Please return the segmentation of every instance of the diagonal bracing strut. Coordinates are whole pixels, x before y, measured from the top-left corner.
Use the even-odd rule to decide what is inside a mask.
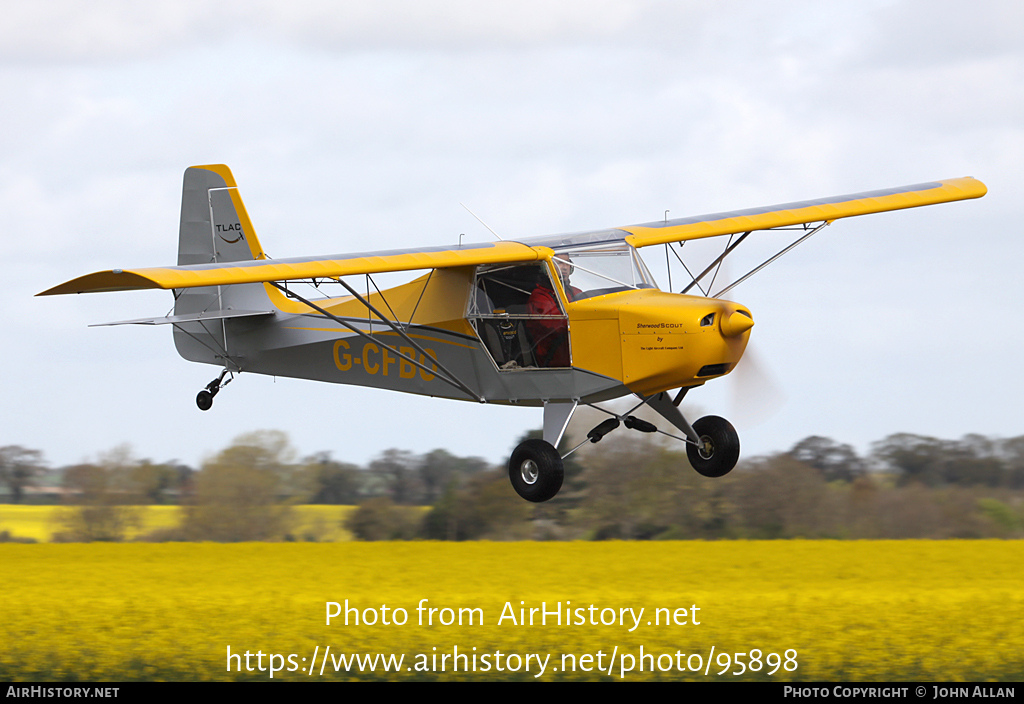
[[[801,229],[804,233],[801,237],[756,267],[717,292],[710,292],[722,263],[752,231],[745,232],[733,243],[731,238],[724,251],[698,275],[694,277],[680,256],[672,250],[693,281],[680,292],[685,294],[695,286],[706,296],[712,298],[718,298],[726,293],[805,241],[825,227],[834,221],[827,220],[815,225],[807,223],[801,228],[782,227],[778,228],[770,228],[761,231],[775,231]],[[698,283],[713,270],[715,274],[706,292]]]
[[[287,296],[292,297],[329,318],[358,335],[371,340],[410,363],[465,393],[482,403],[486,402],[485,398],[474,391],[425,350],[402,330],[396,326],[343,281],[339,280],[341,284],[357,299],[394,331],[398,335],[422,354],[425,359],[430,359],[436,364],[437,369],[432,369],[376,338],[360,330],[351,324],[276,282],[268,282],[280,290]],[[438,373],[438,368],[442,373]]]
[[[717,298],[723,295],[767,266],[797,246],[834,221],[829,220],[824,222],[809,229],[804,235],[782,250],[735,281],[713,295],[712,297]]]
[[[689,423],[683,416],[667,392],[662,392],[650,396],[636,395],[641,401],[624,414],[618,414],[591,403],[584,404],[612,416],[591,430],[585,439],[562,456],[563,460],[588,442],[597,443],[606,435],[619,427],[621,421],[626,427],[645,432],[656,432],[692,445],[700,445],[700,438]],[[649,422],[636,418],[630,414],[645,404],[685,434],[684,438],[661,430]],[[681,389],[677,397],[680,401],[688,389]]]
[[[733,251],[751,234],[751,230],[742,234],[735,242],[728,245],[724,252],[710,264],[688,285],[680,292],[685,294],[702,279],[718,265]]]

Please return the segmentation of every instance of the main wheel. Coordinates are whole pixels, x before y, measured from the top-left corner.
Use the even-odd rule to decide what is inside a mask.
[[[730,472],[735,466],[739,458],[740,446],[738,435],[732,425],[726,420],[717,416],[706,416],[696,421],[693,425],[694,430],[700,438],[700,445],[687,444],[687,456],[693,468],[700,474],[707,477],[720,477]]]
[[[564,474],[562,459],[554,447],[548,442],[538,439],[530,439],[521,443],[513,452],[509,461],[509,478],[514,489],[523,498],[532,502],[541,502],[549,500],[556,495],[562,485]]]
[[[196,403],[199,409],[203,411],[209,410],[213,404],[213,396],[209,391],[204,389],[197,394]]]

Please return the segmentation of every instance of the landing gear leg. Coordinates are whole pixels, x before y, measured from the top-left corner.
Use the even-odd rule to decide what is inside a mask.
[[[687,442],[687,456],[694,470],[705,477],[720,477],[730,472],[735,466],[739,458],[740,446],[738,435],[733,426],[726,419],[716,416],[707,416],[699,419],[691,426],[684,418],[674,402],[670,401],[666,393],[661,393],[646,399],[647,404],[685,434]],[[681,401],[682,391],[678,397]]]
[[[224,378],[229,373],[227,369],[224,369],[219,376],[208,384],[205,389],[199,392],[196,398],[196,404],[200,410],[205,411],[209,410],[213,404],[213,399],[221,389],[222,387],[227,385],[232,379],[229,378],[227,382],[224,382]]]

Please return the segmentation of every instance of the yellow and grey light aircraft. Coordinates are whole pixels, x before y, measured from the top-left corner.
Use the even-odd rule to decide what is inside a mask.
[[[210,410],[215,395],[240,372],[311,379],[480,402],[543,407],[543,439],[525,440],[511,454],[508,476],[521,497],[536,502],[552,499],[563,483],[563,457],[556,449],[575,409],[582,403],[603,410],[611,416],[589,432],[586,441],[596,442],[621,424],[634,430],[672,434],[630,414],[646,403],[680,433],[693,468],[713,478],[730,472],[739,458],[739,438],[729,421],[713,415],[688,423],[678,408],[688,390],[729,373],[742,358],[754,320],[747,307],[721,298],[729,290],[836,219],[979,197],[987,187],[970,177],[774,206],[578,233],[461,245],[283,259],[268,258],[258,239],[230,170],[222,164],[187,168],[184,177],[177,266],[110,270],[84,275],[38,295],[160,288],[174,292],[173,316],[113,322],[173,326],[175,347],[184,359],[219,366],[223,371],[196,396],[199,409]],[[723,260],[752,233],[796,229],[797,240],[729,285],[710,291]],[[686,270],[690,280],[680,293],[659,290],[637,250],[663,244]],[[677,252],[689,240],[728,237],[721,255],[694,277]],[[417,270],[426,272],[408,284],[377,290],[373,274]],[[622,416],[595,404],[626,395],[636,396],[639,405]],[[365,275],[367,287],[359,292],[342,277]],[[323,297],[327,286],[340,286],[344,295]]]

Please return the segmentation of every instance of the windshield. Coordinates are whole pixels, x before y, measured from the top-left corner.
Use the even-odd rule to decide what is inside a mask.
[[[563,249],[556,251],[554,258],[555,264],[561,275],[567,296],[573,301],[630,289],[657,288],[652,276],[632,246],[624,243],[601,247]]]

